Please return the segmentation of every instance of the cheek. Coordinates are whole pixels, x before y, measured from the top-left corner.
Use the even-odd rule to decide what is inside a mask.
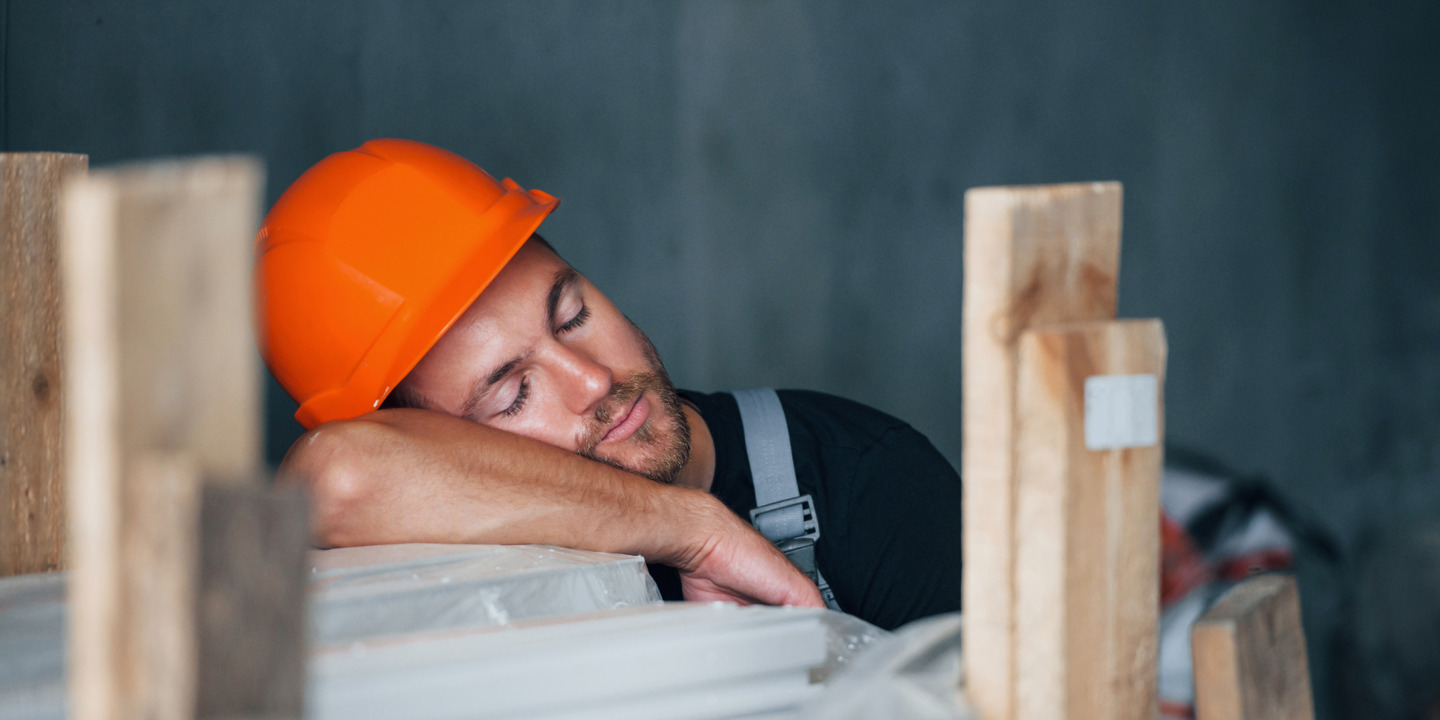
[[[636,328],[617,311],[598,327],[596,350],[597,354],[608,359],[612,369],[617,370],[617,377],[622,377],[630,371],[640,370],[648,367],[644,350],[645,344]]]
[[[525,411],[514,417],[497,416],[485,424],[489,426],[572,451],[578,449],[577,438],[584,429],[583,421],[564,409],[553,394],[532,391],[532,396]]]

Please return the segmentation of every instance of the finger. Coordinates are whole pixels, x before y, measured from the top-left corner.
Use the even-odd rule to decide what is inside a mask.
[[[823,608],[825,607],[824,601],[817,588],[812,584],[807,581],[804,585],[795,592],[793,598],[785,602],[786,605],[802,607]]]

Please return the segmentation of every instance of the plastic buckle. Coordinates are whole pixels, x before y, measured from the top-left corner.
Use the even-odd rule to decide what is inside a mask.
[[[751,525],[759,529],[758,519],[763,515],[797,505],[801,508],[803,532],[793,538],[807,538],[813,541],[819,538],[818,520],[815,513],[813,501],[809,493],[779,501],[755,508],[750,511]],[[777,545],[781,542],[792,538],[772,539]]]
[[[750,511],[751,524],[760,530],[759,518],[767,514],[796,506],[800,508],[802,523],[802,534],[786,538],[772,539],[777,548],[782,551],[795,566],[807,575],[816,583],[829,606],[835,607],[832,593],[828,585],[819,573],[815,555],[815,546],[820,534],[812,497],[806,494],[758,507]]]
[[[833,610],[840,609],[829,584],[819,571],[815,556],[815,539],[803,536],[780,541],[776,545],[798,569],[805,573],[816,585],[827,607]]]
[[[776,544],[777,548],[784,553],[796,567],[816,581],[817,567],[815,556],[815,540],[803,536],[780,541]]]

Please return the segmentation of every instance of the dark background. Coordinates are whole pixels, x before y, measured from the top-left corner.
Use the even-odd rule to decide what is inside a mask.
[[[1163,318],[1170,342],[1167,429],[1170,440],[1272,480],[1279,493],[1339,540],[1345,560],[1337,565],[1301,560],[1302,593],[1321,717],[1340,716],[1327,687],[1347,660],[1332,657],[1333,633],[1349,629],[1355,558],[1379,536],[1440,512],[1440,4],[1226,0],[1206,2],[647,2],[160,2],[3,0],[3,150],[88,152],[93,166],[146,157],[224,152],[255,153],[268,164],[268,201],[322,156],[383,135],[430,141],[563,199],[545,234],[653,337],[678,385],[704,390],[760,385],[815,388],[855,398],[910,420],[959,466],[961,251],[964,190],[981,185],[1118,179],[1126,185],[1120,315]],[[271,383],[268,456],[275,463],[298,432],[291,402]]]

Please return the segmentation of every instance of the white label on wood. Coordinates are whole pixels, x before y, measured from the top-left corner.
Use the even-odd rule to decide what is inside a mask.
[[[1157,415],[1158,381],[1154,374],[1132,375],[1100,375],[1086,378],[1084,390],[1084,430],[1086,447],[1091,450],[1104,450],[1152,446],[1158,443],[1158,420]]]

